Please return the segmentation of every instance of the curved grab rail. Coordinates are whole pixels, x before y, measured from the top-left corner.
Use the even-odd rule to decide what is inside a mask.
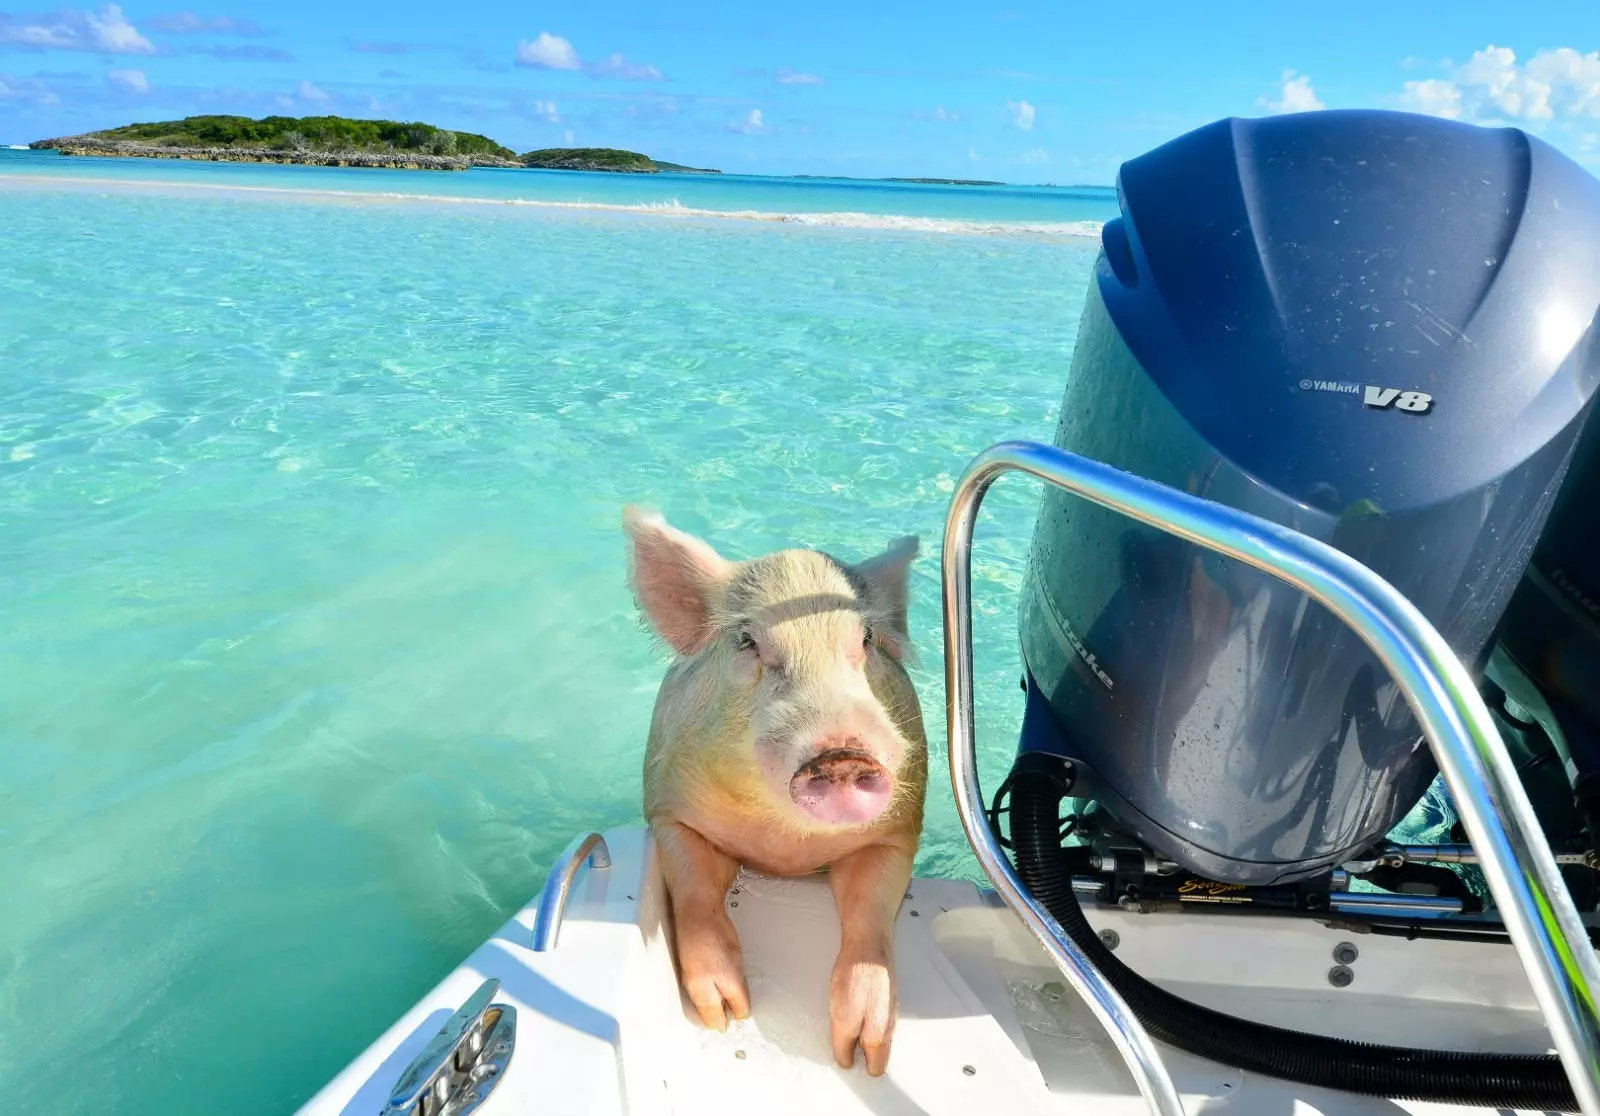
[[[536,952],[549,951],[555,947],[566,908],[577,873],[586,860],[595,869],[609,868],[612,863],[608,847],[602,835],[596,832],[590,832],[571,841],[550,872],[540,896],[532,934],[532,949]]]
[[[1158,1116],[1185,1116],[1175,1087],[1148,1033],[1124,1000],[1045,908],[1027,891],[988,827],[976,769],[971,620],[971,541],[981,499],[1002,471],[1024,467],[1001,455],[1005,446],[1022,447],[1023,443],[1003,443],[978,455],[957,485],[947,517],[942,555],[946,709],[950,774],[960,821],[979,862],[1006,904],[1016,912],[1111,1037],[1151,1110]],[[1049,474],[1043,478],[1060,484]]]
[[[1025,889],[988,828],[976,773],[971,622],[971,540],[979,508],[987,489],[1006,471],[1022,471],[1102,506],[1278,577],[1308,594],[1358,633],[1396,680],[1426,734],[1528,978],[1583,1114],[1600,1116],[1600,966],[1510,759],[1471,677],[1451,648],[1414,606],[1378,575],[1338,549],[1261,518],[1193,496],[1049,445],[1014,440],[994,445],[974,458],[957,486],[946,522],[943,557],[946,699],[951,776],[960,820],[985,871],[1110,1033],[1152,1109],[1164,1116],[1182,1113],[1176,1094],[1146,1032],[1113,988]]]

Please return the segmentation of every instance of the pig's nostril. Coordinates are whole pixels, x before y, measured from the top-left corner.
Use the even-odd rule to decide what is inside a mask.
[[[822,753],[801,766],[795,773],[796,778],[823,779],[832,782],[854,782],[864,778],[882,777],[886,774],[879,762],[866,752],[849,748],[836,748]]]
[[[819,821],[834,824],[856,824],[870,821],[881,813],[892,796],[892,779],[888,771],[870,755],[853,749],[833,749],[814,758],[796,771],[790,782],[790,794],[796,805],[805,813]]]

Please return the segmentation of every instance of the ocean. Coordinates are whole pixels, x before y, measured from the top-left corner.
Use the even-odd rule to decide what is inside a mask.
[[[924,540],[913,578],[914,670],[934,758],[920,873],[979,876],[954,815],[945,759],[938,561],[947,500],[971,456],[996,440],[1051,437],[1109,190],[485,170],[445,173],[78,158],[5,150],[0,162],[0,834],[0,1081],[18,1112],[280,1114],[307,1098],[538,889],[552,860],[576,832],[638,821],[642,748],[664,660],[640,627],[626,587],[621,507],[646,502],[735,558],[802,544],[858,559],[911,532]],[[1039,487],[1007,477],[986,501],[974,557],[980,770],[990,791],[1007,768],[1021,719],[1015,608]]]

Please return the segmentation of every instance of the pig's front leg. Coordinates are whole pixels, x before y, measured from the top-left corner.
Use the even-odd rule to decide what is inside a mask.
[[[889,845],[874,845],[858,850],[831,866],[829,874],[841,922],[841,946],[832,975],[830,990],[831,1045],[840,1067],[853,1067],[858,1041],[866,1059],[867,1072],[875,1077],[885,1072],[897,1014],[897,999],[892,954],[894,921],[912,875],[913,852]]]
[[[681,982],[706,1027],[725,1031],[730,1012],[734,1019],[745,1019],[750,1015],[749,998],[737,932],[723,904],[739,866],[736,860],[721,852],[695,831],[679,823],[663,822],[652,827],[672,908]]]

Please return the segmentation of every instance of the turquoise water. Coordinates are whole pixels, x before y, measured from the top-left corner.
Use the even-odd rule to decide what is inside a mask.
[[[925,540],[914,578],[915,673],[936,755],[920,872],[975,875],[952,809],[944,760],[937,560],[952,483],[975,452],[1004,437],[1050,437],[1095,243],[1019,226],[1102,220],[1114,211],[1110,193],[857,188],[851,184],[622,179],[489,172],[446,175],[0,155],[0,759],[7,774],[0,792],[0,1078],[18,1112],[282,1114],[302,1102],[537,889],[551,860],[577,830],[637,821],[642,745],[663,663],[639,628],[625,587],[621,505],[647,501],[736,557],[798,543],[863,557],[908,531]],[[1006,767],[1021,714],[1013,614],[1037,488],[1005,479],[986,503],[975,565],[980,740],[987,787]],[[371,192],[651,204],[677,197],[685,208],[918,216],[925,230],[374,197]]]
[[[447,197],[455,203],[668,210],[691,215],[714,215],[849,227],[897,227],[922,231],[1025,232],[1034,235],[1093,236],[1102,221],[1116,214],[1114,192],[1108,188],[1027,186],[975,187],[840,179],[801,180],[755,176],[679,174],[638,175],[478,168],[464,173],[238,164],[191,161],[62,157],[53,152],[0,150],[0,173],[107,184],[181,183],[192,190],[272,191],[276,193],[406,197]]]

